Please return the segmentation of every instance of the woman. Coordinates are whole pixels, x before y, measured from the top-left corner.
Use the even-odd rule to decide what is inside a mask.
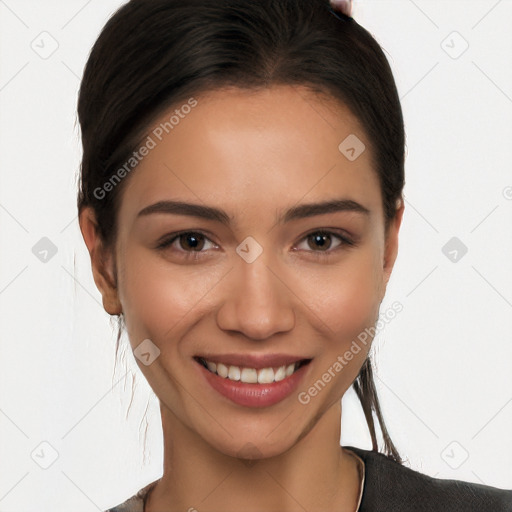
[[[349,17],[349,4],[333,9],[326,0],[232,0],[216,2],[201,0],[131,0],[109,20],[93,48],[82,79],[78,108],[84,149],[78,205],[81,227],[105,310],[125,325],[136,360],[160,402],[164,440],[164,474],[111,512],[255,511],[512,510],[512,491],[465,482],[434,479],[402,466],[400,457],[386,430],[375,391],[369,354],[373,330],[398,251],[398,235],[404,208],[404,130],[401,108],[392,74],[382,50],[370,34]],[[340,445],[341,397],[352,384],[361,402],[373,442],[373,451]],[[384,442],[383,453],[379,453],[373,415],[378,418]]]

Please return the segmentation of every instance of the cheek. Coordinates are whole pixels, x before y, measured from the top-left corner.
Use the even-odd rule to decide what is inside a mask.
[[[377,247],[363,251],[355,253],[352,261],[336,274],[336,279],[325,282],[323,320],[331,328],[326,334],[333,343],[323,344],[317,372],[313,377],[312,382],[328,382],[328,391],[324,397],[324,409],[338,402],[358,375],[370,349],[375,331],[374,326],[378,316],[380,303],[379,292],[380,274],[378,270],[379,260]]]
[[[369,245],[355,251],[336,267],[324,268],[321,277],[318,272],[308,278],[310,287],[316,284],[315,293],[311,293],[311,303],[316,308],[315,313],[322,321],[322,343],[318,347],[317,360],[313,373],[299,395],[299,402],[303,404],[312,403],[322,412],[337,404],[359,373],[371,346],[374,324],[378,314],[379,302],[378,291],[379,273],[375,267],[379,260],[377,247]]]
[[[380,282],[381,278],[378,267],[379,258],[375,256],[376,249],[369,247],[365,250],[354,251],[341,265],[324,269],[321,276],[317,273],[313,276],[308,277],[307,289],[303,289],[304,294],[309,288],[309,296],[314,298],[313,307],[318,316],[325,324],[329,337],[334,337],[338,340],[347,340],[357,335],[369,325],[373,325],[378,315]],[[311,290],[316,290],[312,294]]]
[[[129,337],[133,346],[148,337],[163,350],[171,350],[174,344],[167,342],[177,337],[200,316],[207,304],[208,294],[222,276],[222,272],[213,268],[202,268],[198,265],[182,266],[172,264],[161,257],[156,257],[145,250],[134,246],[127,249],[123,260],[123,278],[120,284],[120,296]]]

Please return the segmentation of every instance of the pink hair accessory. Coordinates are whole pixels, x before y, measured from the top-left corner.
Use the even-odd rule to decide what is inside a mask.
[[[330,3],[332,7],[335,11],[338,11],[348,16],[351,16],[352,6],[352,0],[330,0]]]

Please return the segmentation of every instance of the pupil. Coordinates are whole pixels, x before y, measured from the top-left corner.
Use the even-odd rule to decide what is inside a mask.
[[[316,244],[317,242],[319,246],[325,248],[327,248],[328,243],[327,243],[325,239],[330,235],[324,235],[320,234],[318,235],[314,235],[314,239]]]
[[[200,244],[197,239],[201,237],[199,237],[192,234],[184,234],[186,235],[182,235],[182,241],[183,239],[187,240],[185,245],[187,245],[192,248],[197,248]]]

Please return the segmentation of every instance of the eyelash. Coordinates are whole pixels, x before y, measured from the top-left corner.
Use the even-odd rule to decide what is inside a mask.
[[[354,241],[336,232],[323,229],[318,229],[307,234],[299,241],[301,242],[314,235],[324,236],[322,235],[332,236],[339,239],[340,243],[338,246],[328,249],[325,251],[314,251],[312,250],[306,251],[314,254],[320,259],[328,258],[336,251],[345,247],[352,247],[356,245]],[[205,234],[200,231],[183,231],[181,232],[175,233],[157,245],[157,250],[164,250],[171,246],[180,236],[187,234],[198,235],[211,242],[211,241]],[[184,258],[187,259],[197,260],[201,258],[200,254],[205,251],[197,251],[175,250],[173,251],[184,254]]]

